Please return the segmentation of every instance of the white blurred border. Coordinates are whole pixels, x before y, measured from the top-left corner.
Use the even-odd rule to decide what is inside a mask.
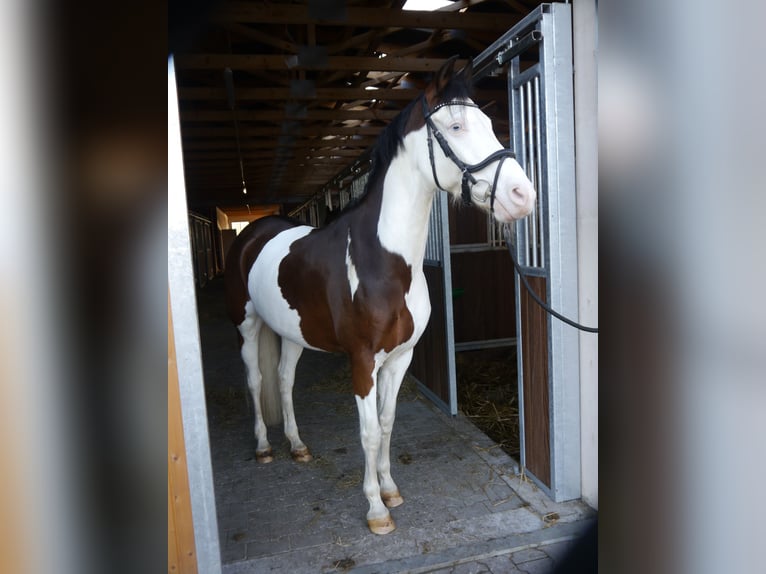
[[[72,441],[69,392],[62,342],[66,341],[58,324],[62,268],[56,264],[64,249],[52,205],[56,204],[58,168],[53,152],[56,138],[51,127],[48,75],[50,71],[44,64],[48,46],[39,2],[0,2],[0,73],[4,79],[0,99],[0,201],[4,215],[0,229],[0,268],[2,272],[0,295],[0,417],[2,472],[0,500],[13,502],[0,512],[4,530],[0,530],[0,565],[12,555],[21,561],[10,563],[21,572],[84,572],[83,556],[78,552],[83,514],[77,503],[73,486],[77,456]]]

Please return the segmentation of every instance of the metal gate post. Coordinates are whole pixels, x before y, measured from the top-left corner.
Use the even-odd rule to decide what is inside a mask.
[[[542,89],[546,136],[545,155],[548,236],[549,301],[553,308],[570,317],[578,317],[578,293],[573,87],[571,20],[571,9],[570,5],[552,4],[550,14],[543,14],[541,25],[543,36],[541,48],[543,65]],[[579,334],[577,330],[549,317],[549,347],[551,419],[551,490],[556,501],[580,498],[581,475],[580,460],[579,347]]]
[[[485,73],[508,61],[508,85],[512,142],[519,161],[537,188],[538,199],[535,211],[515,225],[515,247],[519,261],[541,296],[556,310],[576,320],[578,312],[577,256],[571,6],[558,3],[540,5],[474,60],[474,68]],[[545,314],[532,304],[517,277],[516,282],[517,330],[521,450],[521,464],[532,479],[556,501],[579,498],[581,493],[579,353],[579,339],[577,330]],[[528,47],[539,46],[539,60],[521,70],[521,55],[529,61]]]
[[[214,492],[199,336],[186,200],[176,82],[173,62],[169,59],[168,66],[168,286],[173,319],[184,437],[187,457],[188,475],[197,559],[198,572],[221,574],[220,549]]]

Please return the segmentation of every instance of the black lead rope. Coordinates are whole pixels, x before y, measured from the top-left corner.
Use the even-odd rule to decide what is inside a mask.
[[[573,327],[586,332],[598,334],[598,329],[584,326],[566,317],[555,311],[549,306],[542,301],[530,286],[519,264],[516,259],[511,241],[510,234],[507,225],[504,229],[505,240],[514,267],[526,289],[535,302],[551,315]]]

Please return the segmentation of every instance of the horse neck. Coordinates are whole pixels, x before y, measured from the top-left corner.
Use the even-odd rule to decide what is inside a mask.
[[[391,162],[383,180],[380,213],[377,225],[377,233],[382,246],[391,252],[401,255],[414,270],[422,268],[428,234],[430,213],[434,195],[433,185],[422,176],[414,160],[412,149],[418,147],[412,133],[405,138],[402,150]]]

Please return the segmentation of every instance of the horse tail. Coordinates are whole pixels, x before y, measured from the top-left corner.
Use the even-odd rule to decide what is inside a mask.
[[[260,371],[262,376],[261,391],[261,407],[264,425],[270,426],[282,422],[281,396],[279,389],[279,378],[278,367],[281,350],[281,338],[269,327],[264,323],[260,330],[258,346]]]

